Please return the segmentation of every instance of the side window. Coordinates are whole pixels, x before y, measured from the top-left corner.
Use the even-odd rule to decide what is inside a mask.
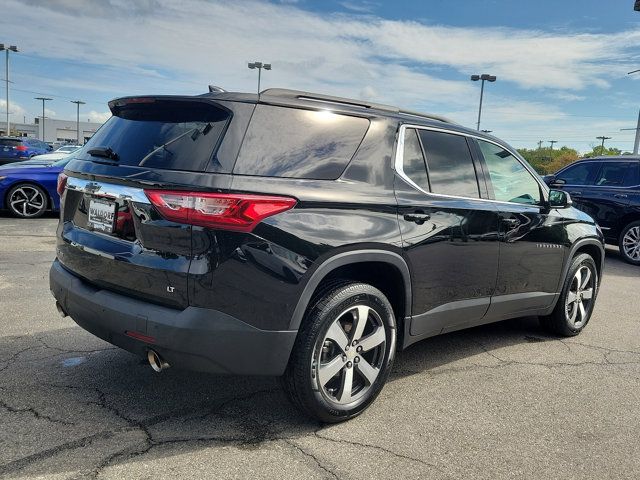
[[[255,110],[234,168],[234,174],[276,177],[327,180],[339,177],[355,153],[366,133],[370,123],[368,119],[334,113],[324,110],[315,111],[265,105],[258,105]]]
[[[423,189],[429,192],[429,186],[424,158],[417,134],[416,129],[406,129],[404,135],[403,168],[404,173],[417,185]]]
[[[626,174],[623,186],[636,186],[640,185],[640,162],[632,162]]]
[[[584,162],[568,167],[557,175],[557,178],[565,181],[567,185],[591,185],[600,165],[600,162]]]
[[[419,133],[425,152],[427,168],[432,192],[441,194],[475,198],[479,198],[479,189],[475,169],[467,141],[464,136],[420,129]]]
[[[541,199],[539,185],[530,172],[523,166],[521,162],[506,150],[492,143],[480,140],[477,140],[488,168],[489,174],[494,191],[495,199],[501,201],[528,204],[539,204]]]
[[[629,163],[625,162],[602,162],[602,166],[598,174],[594,183],[595,186],[623,186],[626,173],[629,169]]]

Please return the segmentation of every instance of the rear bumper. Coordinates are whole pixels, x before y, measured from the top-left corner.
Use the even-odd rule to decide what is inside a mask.
[[[145,355],[148,349],[152,348],[162,355],[172,366],[208,372],[244,375],[283,375],[296,337],[297,331],[272,331],[260,330],[224,313],[213,310],[194,307],[178,310],[160,306],[94,287],[63,268],[59,261],[55,260],[50,270],[50,288],[54,296],[68,315],[82,328],[112,344],[136,354]],[[128,336],[125,332],[135,332],[154,339],[146,342]]]

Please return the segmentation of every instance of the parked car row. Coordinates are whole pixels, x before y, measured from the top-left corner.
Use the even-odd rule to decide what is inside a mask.
[[[64,145],[54,152],[39,155],[27,156],[25,160],[6,163],[0,166],[0,209],[6,209],[15,216],[22,218],[35,218],[41,216],[47,210],[58,211],[60,198],[56,190],[58,176],[68,162],[70,154],[82,147],[75,145]],[[10,148],[16,147],[14,142],[15,138],[5,137],[1,140],[10,140],[4,143]],[[34,145],[34,139],[20,138],[20,145]],[[38,144],[44,143],[38,140]]]
[[[52,151],[52,147],[46,143],[37,139],[25,137],[6,137],[0,137],[0,165],[29,159],[37,155],[44,154]]]

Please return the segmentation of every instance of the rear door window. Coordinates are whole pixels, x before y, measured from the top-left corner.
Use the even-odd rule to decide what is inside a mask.
[[[420,130],[419,133],[426,156],[426,161],[431,190],[434,193],[465,197],[479,198],[479,188],[475,169],[467,141],[464,136],[428,130]]]
[[[403,166],[403,171],[408,178],[425,191],[429,191],[429,184],[427,174],[425,161],[417,133],[415,129],[406,129],[404,135]]]
[[[10,139],[0,139],[0,146],[14,147],[17,146],[21,145],[21,141],[20,140]]]
[[[226,110],[211,103],[161,100],[144,103],[126,104],[117,108],[114,115],[95,133],[80,152],[81,158],[99,161],[111,161],[105,158],[89,156],[88,151],[97,147],[108,147],[118,155],[117,165],[137,166],[158,169],[197,171],[203,171],[214,155],[231,114]]]
[[[306,110],[265,105],[258,105],[253,116],[234,169],[235,174],[246,175],[311,179],[335,179],[340,176],[355,153],[369,127],[369,119],[333,113],[327,110]]]
[[[596,178],[594,185],[597,186],[608,186],[619,187],[624,185],[625,178],[629,169],[630,163],[626,162],[611,162],[607,161],[602,163],[602,166]]]

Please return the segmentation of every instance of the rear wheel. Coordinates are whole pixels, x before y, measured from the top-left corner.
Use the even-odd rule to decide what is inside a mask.
[[[7,200],[6,204],[11,213],[15,216],[23,218],[35,218],[40,216],[47,210],[47,193],[40,187],[33,184],[18,184],[11,188],[7,195]]]
[[[640,265],[640,221],[635,221],[626,226],[621,233],[619,241],[619,248],[623,258],[629,263],[636,265]]]
[[[541,325],[552,333],[564,336],[574,336],[580,333],[588,322],[593,310],[598,289],[598,275],[596,265],[592,257],[587,254],[578,254],[573,260],[568,272],[560,297],[552,313],[548,316],[540,317]]]
[[[377,397],[388,377],[394,357],[396,336],[395,319],[391,305],[383,293],[368,284],[348,283],[334,287],[322,295],[309,311],[304,320],[288,367],[283,379],[283,386],[291,399],[303,412],[324,422],[334,423],[354,417],[366,409]]]

